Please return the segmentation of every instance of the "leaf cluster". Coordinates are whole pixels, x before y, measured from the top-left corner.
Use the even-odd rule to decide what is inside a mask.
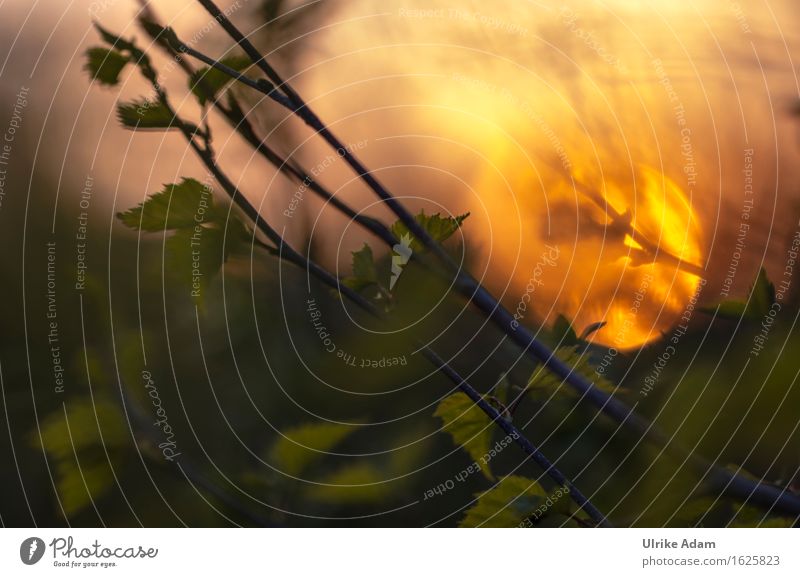
[[[365,243],[361,249],[352,253],[352,274],[342,279],[342,284],[356,291],[361,291],[371,287],[375,288],[380,298],[390,297],[392,291],[389,283],[383,281],[371,247]],[[442,243],[449,239],[460,227],[465,219],[469,216],[469,213],[453,217],[444,217],[439,214],[427,215],[422,211],[414,217],[418,222],[436,242]],[[411,254],[425,251],[420,241],[413,237],[404,223],[398,219],[391,227],[392,234],[409,248]],[[388,281],[390,277],[388,273],[384,275]]]
[[[129,228],[149,232],[171,232],[165,242],[167,269],[177,276],[181,283],[192,289],[191,294],[201,304],[208,285],[232,254],[245,254],[253,240],[253,233],[232,210],[230,206],[221,206],[216,202],[212,189],[192,178],[185,178],[179,183],[165,185],[161,191],[152,195],[136,207],[116,215]]]

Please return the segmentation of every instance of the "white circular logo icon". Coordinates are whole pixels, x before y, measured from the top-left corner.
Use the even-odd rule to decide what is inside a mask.
[[[23,563],[27,565],[32,565],[41,560],[45,552],[45,544],[43,540],[37,537],[30,537],[23,541],[20,547],[20,557]]]

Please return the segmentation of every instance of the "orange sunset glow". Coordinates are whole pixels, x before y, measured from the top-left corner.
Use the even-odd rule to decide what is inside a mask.
[[[763,89],[750,73],[766,55],[747,53],[738,44],[748,34],[740,17],[725,3],[706,1],[687,5],[671,2],[635,3],[618,0],[603,7],[585,2],[500,2],[493,11],[492,34],[487,36],[481,3],[445,2],[442,9],[428,13],[424,2],[408,2],[401,13],[384,14],[379,3],[357,2],[360,15],[370,13],[370,27],[348,19],[349,7],[338,6],[336,26],[322,34],[299,77],[341,134],[371,140],[363,154],[402,195],[405,185],[398,166],[415,167],[414,190],[433,190],[452,213],[472,212],[464,231],[482,256],[477,271],[512,309],[521,296],[544,245],[557,243],[561,250],[558,266],[550,268],[528,314],[530,323],[564,314],[580,329],[601,320],[608,324],[592,336],[595,342],[627,349],[651,341],[675,323],[705,277],[714,283],[742,208],[744,149],[757,147],[762,174],[776,178],[774,140],[790,146],[794,136],[788,124],[775,127],[760,122],[758,107],[742,105],[767,99]],[[781,32],[765,17],[745,24],[774,29],[774,38],[759,49],[781,58]],[[770,89],[791,93],[795,80],[785,73],[770,76]],[[752,216],[768,219],[771,207],[765,200]],[[781,177],[795,171],[794,165],[781,165]],[[358,188],[344,190],[356,198],[367,198]],[[745,291],[750,271],[739,286]],[[322,61],[328,74],[317,73]],[[784,2],[778,9],[795,10]]]

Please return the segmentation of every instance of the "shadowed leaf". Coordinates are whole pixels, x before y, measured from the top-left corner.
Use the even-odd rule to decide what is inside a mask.
[[[125,127],[136,130],[152,130],[159,129],[166,130],[179,128],[180,126],[176,118],[168,108],[161,103],[153,100],[143,99],[139,99],[118,105],[117,114],[120,123]],[[197,126],[187,124],[192,132],[198,132]]]
[[[770,308],[775,302],[775,289],[773,284],[768,279],[765,268],[761,268],[752,288],[750,295],[750,306],[754,314],[759,317],[767,314]]]
[[[153,232],[183,228],[192,228],[196,225],[211,219],[216,214],[213,193],[210,189],[195,179],[185,178],[178,184],[167,184],[162,191],[152,195],[143,203],[123,213],[118,213],[117,217],[130,228]]]
[[[148,18],[145,14],[140,14],[138,20],[143,29],[154,39],[168,47],[175,52],[180,49],[181,44],[174,31],[171,27],[164,27]]]
[[[583,376],[600,389],[611,394],[616,393],[616,387],[606,379],[597,374],[595,368],[591,365],[589,355],[579,351],[580,347],[564,347],[557,349],[554,353],[557,358],[573,368],[573,371]],[[563,385],[563,379],[542,365],[538,365],[528,383],[528,389],[550,395],[556,392],[574,396],[578,394],[571,387]]]
[[[492,527],[501,528],[518,526],[531,515],[547,500],[548,494],[537,482],[520,476],[507,476],[500,479],[496,486],[481,494],[475,495],[479,499],[467,512],[465,517],[460,524],[461,527]]]
[[[377,283],[377,273],[371,248],[365,243],[362,249],[358,251],[352,252],[352,267],[353,275],[344,279],[342,283],[356,291],[358,291]]]
[[[767,315],[775,300],[775,287],[768,279],[765,268],[761,268],[757,277],[750,290],[748,302],[731,300],[724,301],[717,306],[701,307],[702,312],[713,315],[716,311],[717,316],[733,320],[737,320],[742,317],[753,320],[757,320]]]
[[[131,41],[125,39],[110,32],[104,28],[98,23],[94,21],[94,26],[103,40],[117,50],[127,52],[133,56],[135,61],[144,56],[143,52]]]
[[[578,344],[578,337],[570,321],[564,315],[559,314],[552,328],[552,334],[553,342],[561,346],[572,346]]]
[[[67,402],[66,411],[58,409],[46,418],[37,432],[32,433],[33,444],[41,447],[55,460],[56,486],[62,506],[68,515],[76,513],[107,493],[113,483],[113,475],[104,451],[115,451],[126,445],[129,436],[124,417],[116,405],[107,401],[97,400],[93,402],[90,397]]]
[[[773,528],[789,528],[794,527],[797,519],[785,517],[778,517],[771,515],[763,509],[752,505],[743,505],[740,503],[734,503],[735,517],[730,522],[729,527],[738,528],[750,527]]]
[[[129,61],[127,57],[115,50],[99,47],[88,48],[86,52],[87,61],[83,67],[93,79],[105,85],[112,86],[118,83],[120,74]]]
[[[377,468],[367,463],[357,463],[334,472],[320,479],[321,484],[311,486],[305,493],[307,498],[315,501],[339,505],[348,504],[373,503],[384,503],[393,493],[392,484],[386,481],[386,475]]]
[[[225,231],[221,229],[197,225],[194,229],[179,229],[166,240],[167,268],[176,280],[188,290],[190,296],[202,307],[208,286],[219,272],[231,253],[240,246],[241,238],[232,236],[225,237]]]
[[[197,70],[189,79],[189,87],[199,100],[200,104],[204,104],[210,99],[215,98],[220,91],[230,82],[234,80],[231,76],[213,67],[204,67]],[[252,63],[250,59],[244,56],[232,56],[219,61],[223,64],[239,72],[243,71]]]
[[[288,475],[297,476],[303,473],[313,464],[325,457],[326,453],[332,449],[357,430],[356,426],[345,425],[334,423],[315,423],[301,426],[284,431],[282,436],[273,445],[269,453],[269,461],[278,469]]]
[[[455,217],[442,217],[439,213],[428,216],[423,211],[414,217],[418,223],[423,227],[434,240],[441,243],[451,237],[469,215],[468,213]],[[392,227],[392,232],[395,237],[399,239],[411,233],[403,222],[398,220]],[[410,246],[413,251],[420,251],[424,248],[417,238],[413,238]]]
[[[444,430],[452,436],[454,442],[465,450],[479,465],[485,476],[491,480],[493,476],[489,466],[481,460],[489,451],[492,434],[492,423],[488,416],[464,393],[458,392],[447,397],[440,402],[434,414],[443,421]]]
[[[108,463],[98,462],[89,464],[83,463],[79,464],[64,462],[57,465],[58,482],[57,487],[61,503],[67,515],[75,514],[91,504],[106,494],[113,484],[113,475]]]

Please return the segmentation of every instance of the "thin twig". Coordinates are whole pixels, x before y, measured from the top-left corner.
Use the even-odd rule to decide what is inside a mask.
[[[262,79],[257,81],[243,80],[241,74],[227,67],[197,51],[181,42],[173,34],[172,38],[177,44],[177,49],[199,59],[259,91],[297,115],[333,148],[334,148],[370,189],[374,191],[406,226],[410,232],[422,242],[425,247],[446,263],[453,272],[458,271],[458,267],[439,243],[432,239],[424,228],[358,159],[348,147],[338,139],[290,85],[282,79],[255,47],[211,0],[197,0],[237,43],[253,62],[257,66],[262,70],[270,81]]]
[[[279,171],[295,182],[304,186],[340,212],[385,242],[390,247],[399,242],[387,227],[377,220],[355,210],[328,190],[299,165],[278,153],[263,139],[258,136],[252,123],[247,117],[232,92],[228,92],[228,105],[223,104],[211,90],[203,84],[203,76],[198,81],[199,87],[205,90],[207,100],[225,119],[234,131],[247,141],[253,148]],[[195,78],[196,70],[182,57],[182,53],[169,42],[169,37],[165,35],[166,28],[158,23],[151,7],[147,4],[147,11],[139,18],[145,30],[169,55],[175,59],[190,78]],[[151,23],[156,27],[146,26]],[[142,4],[147,0],[141,0]]]

